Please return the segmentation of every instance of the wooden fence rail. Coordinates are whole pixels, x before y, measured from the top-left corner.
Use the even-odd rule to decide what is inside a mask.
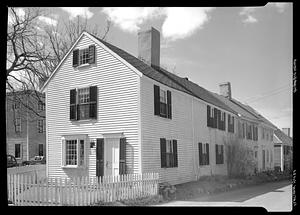
[[[159,177],[158,173],[146,173],[142,174],[132,174],[115,176],[93,177],[60,178],[45,178],[37,180],[34,176],[30,175],[14,174],[7,174],[7,185],[8,199],[15,205],[36,205],[40,206],[45,205],[60,205],[81,206],[92,205],[98,202],[111,202],[119,200],[133,199],[150,196],[158,194],[158,189]]]

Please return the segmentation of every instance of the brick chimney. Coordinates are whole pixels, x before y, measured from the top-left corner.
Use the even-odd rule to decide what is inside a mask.
[[[230,99],[232,98],[231,95],[231,86],[230,82],[223,82],[225,83],[220,83],[219,86],[220,90],[220,94],[225,97]]]
[[[282,128],[282,130],[286,135],[290,137],[290,128]]]
[[[149,65],[152,66],[152,65],[160,67],[160,32],[154,28],[152,26],[150,30],[143,31],[138,33],[138,58],[144,61]]]

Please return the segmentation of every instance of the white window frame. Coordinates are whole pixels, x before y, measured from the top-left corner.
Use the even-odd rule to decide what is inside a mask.
[[[62,136],[61,141],[62,151],[61,164],[62,168],[86,168],[87,164],[87,158],[88,136],[86,135],[64,135],[66,136]],[[76,165],[67,165],[66,162],[66,141],[70,141],[72,140],[76,140],[76,155],[77,159],[76,161]],[[84,142],[84,154],[83,163],[84,164],[80,165],[80,140],[83,140]]]
[[[79,52],[79,65],[87,65],[89,62],[89,49],[88,47],[86,48],[80,49]],[[83,57],[87,55],[87,58],[83,58]],[[86,52],[88,53],[85,53]]]

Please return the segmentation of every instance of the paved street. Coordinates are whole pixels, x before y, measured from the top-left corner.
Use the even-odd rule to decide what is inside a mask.
[[[253,206],[264,207],[268,211],[292,211],[292,184],[288,181],[282,181],[280,182],[275,182],[267,183],[260,185],[243,188],[227,192],[217,194],[209,195],[184,201],[175,201],[163,204],[158,206]]]

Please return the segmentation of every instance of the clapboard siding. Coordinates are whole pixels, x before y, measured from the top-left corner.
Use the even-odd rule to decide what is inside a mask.
[[[72,68],[72,52],[68,55],[46,88],[47,108],[46,112],[47,116],[47,129],[48,155],[47,166],[48,176],[52,177],[84,175],[95,176],[96,172],[96,148],[89,148],[89,140],[86,145],[87,159],[87,167],[84,169],[65,169],[61,168],[61,139],[62,135],[75,134],[87,134],[90,140],[95,140],[95,138],[101,138],[103,133],[113,133],[124,132],[127,142],[127,162],[129,172],[136,173],[139,169],[138,157],[139,139],[138,135],[139,117],[138,107],[139,95],[139,76],[104,49],[100,45],[96,44],[96,64],[76,69]],[[69,121],[69,94],[71,89],[90,86],[91,85],[97,85],[97,120],[73,122]],[[75,47],[81,49],[95,43],[88,36],[84,35]],[[132,159],[128,158],[133,155]]]
[[[167,181],[172,184],[182,183],[194,180],[200,175],[215,174],[227,174],[227,168],[226,163],[223,165],[215,165],[214,143],[221,144],[222,138],[228,136],[227,132],[217,130],[208,128],[206,124],[207,123],[206,114],[207,116],[206,103],[189,95],[161,84],[147,77],[143,76],[141,79],[141,109],[142,157],[142,172],[159,172],[161,181]],[[159,117],[154,115],[154,95],[153,86],[154,84],[159,86],[163,89],[172,91],[172,120]],[[160,149],[160,138],[173,139],[177,139],[178,164],[178,168],[161,168]],[[199,167],[198,152],[198,142],[210,143],[210,166],[206,167]]]

